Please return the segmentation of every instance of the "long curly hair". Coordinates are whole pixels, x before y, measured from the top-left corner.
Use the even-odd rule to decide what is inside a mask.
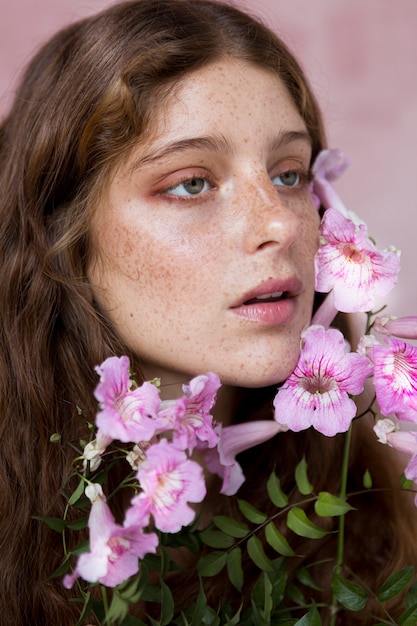
[[[69,601],[71,593],[49,577],[62,559],[60,538],[33,516],[62,517],[66,502],[60,492],[70,471],[74,452],[70,444],[88,436],[84,418],[93,421],[96,409],[92,391],[97,381],[93,367],[112,354],[129,354],[136,372],[140,372],[140,355],[131,354],[95,301],[86,271],[92,251],[89,233],[90,220],[113,169],[151,132],[154,113],[182,77],[214,61],[229,57],[244,60],[276,75],[286,86],[312,137],[313,159],[325,144],[322,117],[303,71],[284,43],[262,23],[228,4],[207,0],[135,0],[115,5],[97,15],[78,22],[59,32],[38,52],[26,70],[9,114],[0,125],[0,574],[0,624],[17,626],[72,625],[79,619],[79,607]],[[318,485],[336,474],[341,438],[331,441],[309,433],[298,436],[289,433],[268,445],[268,463],[261,463],[266,450],[257,448],[241,460],[249,477],[244,495],[256,504],[266,498],[259,486],[273,464],[281,474],[284,486],[290,488],[295,463],[305,452]],[[382,498],[372,507],[373,548],[367,552],[369,578],[379,579],[405,559],[409,536],[406,525],[394,506]],[[255,419],[271,396],[270,389],[246,392],[240,419]],[[352,556],[365,530],[359,525],[352,533]],[[390,478],[375,452],[371,452],[382,480]],[[363,437],[358,437],[355,456],[364,458]],[[61,444],[50,443],[52,433],[60,434]],[[208,592],[219,598],[220,587]],[[382,575],[375,575],[376,562]]]

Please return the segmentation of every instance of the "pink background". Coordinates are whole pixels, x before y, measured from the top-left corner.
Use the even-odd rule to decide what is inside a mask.
[[[346,204],[367,221],[370,232],[381,248],[392,244],[403,251],[403,266],[398,285],[389,298],[389,312],[398,315],[417,314],[416,264],[417,184],[417,0],[253,0],[241,1],[236,4],[262,17],[283,36],[302,62],[317,94],[326,119],[330,146],[342,148],[352,161],[352,165],[337,186]],[[12,97],[16,77],[37,46],[62,25],[108,6],[112,0],[1,0],[0,18],[0,116],[5,113]]]

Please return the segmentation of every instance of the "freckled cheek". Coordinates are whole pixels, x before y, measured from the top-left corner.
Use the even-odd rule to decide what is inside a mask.
[[[215,271],[216,264],[220,263],[216,246],[201,247],[196,237],[177,237],[171,233],[161,233],[157,236],[153,233],[139,232],[139,229],[127,229],[116,225],[113,230],[108,230],[109,235],[102,244],[102,260],[112,280],[120,279],[127,282],[132,290],[152,297],[155,293],[160,298],[162,294],[177,298],[195,293],[205,294]]]
[[[314,258],[319,246],[319,229],[320,219],[317,211],[309,206],[306,209],[306,216],[302,221],[302,226],[300,235],[300,239],[302,240],[306,255],[310,258]]]

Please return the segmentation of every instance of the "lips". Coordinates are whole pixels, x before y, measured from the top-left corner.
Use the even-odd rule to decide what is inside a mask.
[[[270,302],[275,302],[286,296],[286,292],[279,291],[277,292],[269,293],[261,295],[255,298],[252,298],[248,300],[243,303],[245,305],[255,304],[259,302],[263,303]]]
[[[231,307],[232,313],[248,321],[272,325],[279,325],[290,321],[296,313],[297,307],[297,296],[302,292],[302,283],[295,276],[285,280],[270,279],[261,283],[256,287],[245,294]]]

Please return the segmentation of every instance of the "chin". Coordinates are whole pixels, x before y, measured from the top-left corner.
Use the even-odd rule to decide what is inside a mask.
[[[281,369],[278,373],[276,370],[262,373],[258,371],[253,373],[249,372],[245,375],[233,377],[228,376],[224,378],[220,377],[222,384],[232,386],[244,388],[261,388],[273,386],[277,386],[284,382],[291,374],[295,367],[295,363],[293,367],[283,370]]]

